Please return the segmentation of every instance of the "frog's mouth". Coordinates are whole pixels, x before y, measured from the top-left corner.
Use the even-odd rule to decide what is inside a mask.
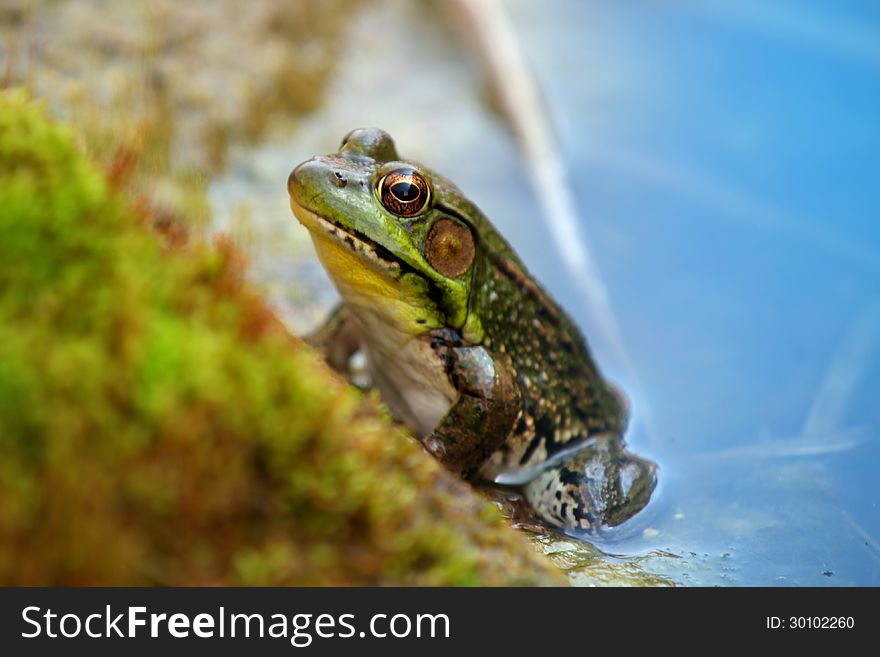
[[[403,269],[402,264],[388,249],[365,235],[349,227],[345,227],[310,210],[291,199],[291,207],[294,214],[303,226],[308,229],[313,239],[319,256],[331,275],[343,275],[349,272],[336,270],[342,266],[352,267],[351,257],[343,257],[337,250],[347,250],[361,261],[359,267],[371,266],[396,280],[401,274]],[[325,255],[333,257],[325,259]]]
[[[341,296],[351,306],[376,317],[410,335],[418,335],[439,323],[437,306],[431,297],[431,282],[418,274],[414,268],[394,256],[388,249],[355,230],[342,226],[291,200],[291,206],[299,221],[309,230],[318,256]]]

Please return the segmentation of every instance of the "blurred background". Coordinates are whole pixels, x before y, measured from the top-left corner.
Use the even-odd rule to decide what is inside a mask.
[[[604,372],[628,392],[634,415],[627,440],[634,451],[659,461],[661,486],[629,535],[598,545],[610,561],[632,564],[664,581],[695,585],[879,585],[880,579],[880,228],[875,205],[880,178],[880,6],[874,0],[765,2],[755,0],[499,1],[334,0],[326,2],[141,2],[4,0],[0,9],[0,68],[6,86],[25,84],[62,116],[86,127],[85,147],[111,161],[127,148],[139,156],[135,182],[153,203],[193,218],[195,230],[230,233],[251,254],[251,274],[296,333],[314,327],[337,298],[312,252],[308,237],[289,212],[285,181],[292,167],[315,154],[334,151],[347,130],[376,125],[391,132],[403,156],[423,161],[453,179],[507,237],[534,274],[579,321]],[[581,545],[558,537],[541,537],[547,551],[579,555]]]

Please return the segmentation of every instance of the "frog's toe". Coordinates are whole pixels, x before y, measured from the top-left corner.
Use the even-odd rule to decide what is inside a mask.
[[[604,441],[593,441],[564,460],[550,466],[524,487],[523,492],[530,505],[546,523],[567,530],[592,532],[603,527],[614,527],[629,519],[646,506],[656,485],[656,464],[622,449],[611,447]]]

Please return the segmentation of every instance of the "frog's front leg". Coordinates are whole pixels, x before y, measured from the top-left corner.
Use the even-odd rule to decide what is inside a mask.
[[[352,373],[350,365],[351,358],[360,348],[359,333],[351,313],[345,304],[341,303],[334,308],[325,323],[304,338],[307,344],[321,351],[330,367],[352,380]]]
[[[465,478],[473,477],[493,452],[501,446],[511,433],[521,403],[521,393],[513,375],[513,368],[509,360],[501,354],[494,354],[482,346],[465,344],[457,332],[449,329],[438,329],[429,332],[424,339],[429,340],[431,348],[441,361],[452,385],[460,394],[435,430],[422,440],[424,447],[448,468]]]
[[[614,435],[591,438],[583,446],[541,472],[536,478],[524,486],[523,491],[527,501],[544,521],[561,529],[593,533],[600,528],[617,526],[633,516],[647,504],[656,485],[656,464],[624,449],[622,437]]]

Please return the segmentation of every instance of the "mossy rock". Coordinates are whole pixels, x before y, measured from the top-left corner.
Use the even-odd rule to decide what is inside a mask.
[[[47,120],[43,112],[20,93],[0,94],[0,584],[176,585],[397,584],[454,585],[561,584],[566,579],[474,491],[442,470],[412,439],[392,426],[373,397],[361,395],[327,370],[312,351],[287,334],[260,297],[242,282],[241,268],[232,248],[190,244],[172,249],[148,228],[149,213],[137,210],[75,146],[71,131]]]

